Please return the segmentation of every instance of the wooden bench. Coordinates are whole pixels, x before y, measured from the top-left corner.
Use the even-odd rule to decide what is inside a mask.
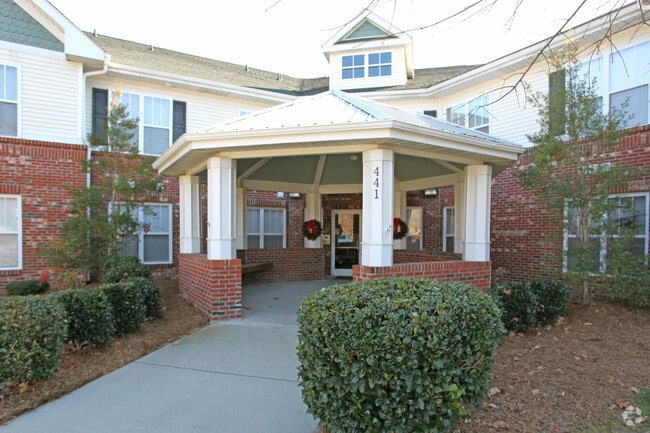
[[[241,265],[241,271],[242,275],[271,269],[273,266],[273,262],[267,262],[263,263],[249,263]]]

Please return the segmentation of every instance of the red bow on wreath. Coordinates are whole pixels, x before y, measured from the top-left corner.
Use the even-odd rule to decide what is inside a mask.
[[[395,217],[393,223],[393,238],[396,239],[401,239],[405,237],[408,231],[408,227],[406,223],[398,217]]]
[[[319,220],[311,219],[313,220],[306,221],[303,225],[303,232],[304,236],[309,240],[315,240],[321,235],[322,231],[322,226]]]

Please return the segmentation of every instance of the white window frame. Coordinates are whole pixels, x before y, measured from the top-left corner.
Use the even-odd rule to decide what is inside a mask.
[[[445,113],[445,118],[447,122],[460,126],[486,133],[490,133],[490,118],[491,116],[489,108],[490,104],[490,98],[488,94],[484,94],[465,102],[452,105],[446,108]],[[474,120],[485,118],[485,122],[479,123],[472,125]],[[479,112],[485,114],[481,116],[475,115]]]
[[[15,231],[8,231],[0,232],[2,234],[17,235],[17,267],[0,267],[0,270],[4,271],[13,270],[21,270],[23,265],[22,260],[22,196],[17,194],[0,194],[0,200],[5,201],[9,199],[16,199],[16,215],[15,215],[17,226]],[[0,215],[0,219],[6,218],[6,215]],[[0,224],[1,228],[3,224]]]
[[[448,244],[447,239],[448,237],[455,238],[455,230],[449,233],[449,226],[450,220],[455,227],[455,206],[444,206],[443,209],[443,216],[442,239],[442,252],[449,252],[453,253],[455,251],[448,251]],[[448,215],[448,211],[452,211],[452,216]]]
[[[635,238],[639,238],[644,239],[644,255],[648,256],[648,242],[650,234],[649,230],[650,206],[650,193],[643,193],[611,194],[609,199],[631,197],[645,197],[645,210],[644,233],[641,235],[635,235]],[[569,239],[577,238],[577,236],[571,236],[568,231],[569,222],[568,220],[570,207],[567,203],[564,208],[563,244],[563,272],[570,272],[569,268],[568,248]],[[602,233],[598,236],[591,236],[595,239],[599,239],[600,245],[600,249],[599,253],[600,261],[599,272],[606,272],[606,258],[608,249],[607,238],[607,233]]]
[[[385,77],[390,77],[394,75],[393,70],[394,58],[393,60],[394,54],[392,50],[383,50],[381,51],[351,54],[346,54],[341,57],[341,79],[345,81],[351,80],[374,79]],[[343,66],[343,59],[347,57],[352,57],[352,64],[347,66]],[[370,63],[370,55],[375,55],[379,56],[379,63]],[[382,62],[381,57],[385,54],[390,54],[390,62]],[[371,68],[379,68],[379,75],[370,75]],[[354,59],[358,56],[363,58],[363,64],[355,64]],[[383,68],[390,65],[390,74],[382,74]],[[344,77],[344,70],[352,71],[352,77]],[[355,76],[355,70],[359,70],[362,72],[363,76]]]
[[[252,210],[256,210],[260,212],[259,219],[259,232],[250,232],[247,224],[246,231],[246,238],[250,235],[259,236],[259,249],[265,249],[264,240],[264,236],[276,235],[274,236],[282,235],[282,248],[286,248],[286,233],[287,229],[286,214],[286,209],[277,207],[248,207],[247,212]],[[281,233],[268,233],[264,232],[264,215],[267,210],[278,211],[282,211],[282,217],[283,227]],[[249,217],[246,218],[248,224]]]
[[[137,258],[144,264],[150,265],[161,264],[169,264],[173,263],[172,249],[173,243],[173,220],[172,205],[167,203],[146,202],[137,205],[136,213],[137,223],[141,228],[136,232],[134,236],[137,237],[138,247],[138,251]],[[169,259],[166,261],[145,261],[145,236],[154,235],[160,235],[164,234],[168,236],[168,251],[167,249]],[[161,210],[166,209],[168,214],[169,228],[169,232],[153,232],[149,231],[145,233],[144,225],[145,221],[145,206],[155,206],[160,207]],[[109,215],[111,215],[113,203],[109,203]]]
[[[650,65],[637,65],[636,52],[650,51],[650,40],[640,43],[625,45],[606,56],[599,56],[579,63],[578,72],[581,78],[586,78],[591,83],[595,81],[595,91],[601,97],[603,113],[608,113],[611,108],[610,104],[612,95],[627,91],[646,85],[648,89],[648,118],[638,123],[633,118],[630,126],[650,124]],[[624,80],[616,81],[614,62],[626,63],[621,65],[628,78]],[[625,60],[621,57],[633,52],[634,59]]]
[[[15,64],[3,61],[0,65],[6,73],[6,68],[14,68],[16,71],[16,98],[15,100],[4,97],[0,97],[0,102],[10,104],[16,104],[16,135],[5,135],[12,137],[21,137],[21,128],[22,106],[21,101],[22,97],[21,92],[22,85],[21,84],[21,69],[20,65]],[[6,82],[0,82],[0,95],[4,94],[6,90]]]
[[[410,238],[418,237],[418,246],[415,250],[423,250],[424,220],[424,211],[423,207],[419,206],[414,206],[406,208],[407,218],[407,224],[408,228],[406,238],[407,249],[413,249],[408,246],[413,244],[410,240]],[[411,215],[413,210],[420,211],[420,223],[419,227],[415,226],[411,219]]]
[[[167,129],[168,133],[168,140],[166,149],[170,147],[172,143],[173,127],[173,99],[164,96],[151,94],[143,94],[125,91],[122,94],[121,102],[125,97],[130,98],[137,98],[138,104],[138,113],[131,113],[129,110],[129,104],[126,104],[128,114],[133,118],[138,118],[138,129],[133,141],[137,142],[139,153],[143,155],[148,155],[157,156],[160,154],[150,153],[145,153],[144,148],[145,128]],[[146,121],[147,108],[145,104],[148,99],[158,100],[167,102],[167,111],[166,126]],[[158,116],[158,119],[162,121],[165,116]]]

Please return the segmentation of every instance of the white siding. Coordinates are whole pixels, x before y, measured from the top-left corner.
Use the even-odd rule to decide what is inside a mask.
[[[62,53],[56,53],[49,51],[0,42],[0,62],[18,66],[19,70],[19,138],[74,143],[81,143],[80,118],[79,104],[82,75],[82,67],[79,63],[67,61]]]
[[[221,96],[165,86],[156,86],[151,84],[102,76],[97,76],[88,78],[86,96],[86,130],[91,132],[92,118],[92,88],[98,88],[110,90],[119,90],[123,92],[164,98],[172,100],[186,102],[186,130],[189,132],[208,127],[228,119],[239,117],[241,111],[251,112],[266,108],[274,104],[265,104],[248,100]]]

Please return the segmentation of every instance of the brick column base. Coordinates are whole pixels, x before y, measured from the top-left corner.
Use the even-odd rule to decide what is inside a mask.
[[[396,264],[392,266],[382,267],[373,267],[357,265],[353,266],[353,281],[375,278],[386,277],[404,277],[425,278],[434,279],[440,281],[456,281],[470,284],[480,289],[487,290],[490,288],[491,280],[491,262],[480,262],[458,261],[448,260],[450,261],[425,262]]]
[[[242,318],[241,259],[219,260],[208,260],[205,254],[179,254],[179,290],[182,296],[190,302],[197,308],[207,314],[211,321]]]

